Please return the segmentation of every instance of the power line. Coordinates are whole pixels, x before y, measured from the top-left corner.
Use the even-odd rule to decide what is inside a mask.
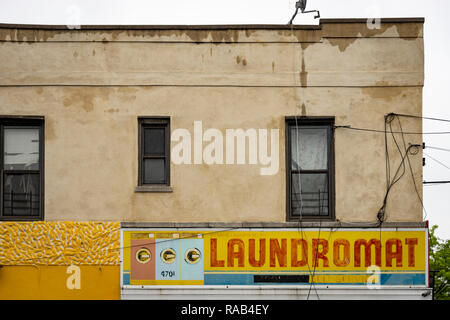
[[[366,128],[351,127],[350,125],[345,125],[341,126],[334,126],[335,129],[348,129],[358,131],[372,132],[381,133],[387,133],[387,131],[385,130],[381,130]],[[389,131],[389,133],[399,134],[418,135],[433,135],[446,134],[450,134],[450,131],[436,132],[407,132],[393,131]]]
[[[424,152],[423,153],[423,154],[433,160],[446,168],[450,170],[450,167],[446,165],[440,161],[436,159]]]
[[[414,115],[402,114],[394,113],[390,113],[390,115],[402,116],[403,117],[418,118],[428,120],[437,121],[446,122],[450,122],[450,120],[448,119],[436,118],[430,117],[426,117]]]
[[[430,120],[434,121],[449,122],[450,124],[450,119],[437,118],[431,117],[426,117],[414,115],[404,114],[394,113],[390,113],[385,115],[385,118],[398,116],[399,117],[405,117],[421,119]],[[368,128],[363,128],[353,127],[349,125],[344,125],[342,126],[335,126],[335,128],[341,128],[359,131],[373,132],[382,133],[386,133],[386,127],[385,130],[381,130]],[[450,134],[450,132],[446,131],[440,132],[396,132],[390,131],[390,133],[407,134],[411,135],[418,134],[416,135],[424,134],[428,135],[439,134]],[[446,151],[450,151],[450,149],[448,150],[444,150]]]
[[[401,135],[403,142],[404,147],[410,170],[411,176],[415,190],[416,194],[425,213],[425,215],[424,219],[428,216],[427,212],[423,203],[422,197],[420,195],[417,188],[411,163],[408,153],[408,149],[406,148],[406,144],[404,134],[402,133]],[[403,132],[403,129],[401,124],[400,117],[397,116],[398,123],[400,128],[400,131]],[[392,133],[392,128],[391,124],[392,122],[391,120],[390,127]],[[419,148],[421,146],[415,145]],[[412,146],[410,142],[410,147]],[[392,136],[394,137],[393,133]]]
[[[418,145],[411,145],[407,148],[406,149],[405,154],[402,154],[399,147],[399,153],[401,154],[402,158],[400,164],[397,169],[391,181],[390,182],[385,194],[382,205],[378,211],[377,214],[377,218],[379,223],[379,227],[386,219],[386,209],[388,197],[393,186],[404,176],[405,172],[405,165],[404,163],[407,156],[409,160],[408,154],[412,148],[418,147]],[[402,173],[399,175],[401,169],[402,169]]]
[[[298,221],[298,228],[300,232],[302,238],[308,240],[307,236],[304,232],[302,224],[303,216],[303,205],[301,181],[301,174],[299,174],[298,179],[298,185],[300,201],[300,213]],[[317,290],[314,279],[314,273],[311,272],[311,268],[309,264],[308,257],[306,260],[309,275],[310,279],[310,284],[308,294],[305,300],[309,300],[311,289],[313,288],[318,300],[321,300]],[[295,118],[296,140],[296,154],[298,163],[298,167],[300,167],[299,154],[299,143],[298,134],[299,128],[298,123],[298,119],[296,114],[297,110],[295,110],[294,114]],[[295,68],[296,62],[295,59],[295,53],[293,56],[293,68],[295,72]],[[303,250],[303,254],[307,257],[307,249],[302,245]],[[295,35],[294,34],[293,27],[290,23],[291,29],[291,36]],[[295,87],[294,87],[294,100],[297,94]],[[292,23],[292,21],[297,13],[298,6],[296,12],[290,22]],[[294,54],[295,52],[295,46],[293,46]],[[319,228],[319,236],[320,234],[320,226]]]
[[[450,149],[443,148],[430,146],[426,145],[425,148],[428,148],[437,150],[450,152]]]
[[[432,185],[445,184],[450,183],[450,181],[423,181],[423,184],[426,185]]]

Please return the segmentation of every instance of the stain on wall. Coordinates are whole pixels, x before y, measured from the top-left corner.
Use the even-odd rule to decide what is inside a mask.
[[[245,57],[240,56],[236,56],[236,63],[238,64],[242,63],[243,66],[246,66],[247,64],[247,59],[246,61]]]
[[[66,107],[71,107],[80,108],[84,110],[85,112],[89,112],[93,111],[94,107],[94,99],[100,99],[104,101],[108,100],[109,90],[106,88],[94,88],[94,90],[78,90],[75,88],[73,89],[69,89],[63,100],[63,105]]]
[[[377,83],[377,87],[372,87],[362,88],[362,93],[367,95],[374,99],[382,99],[387,101],[391,101],[396,97],[400,95],[404,92],[404,88],[400,87],[390,87],[388,82],[384,81],[380,81],[378,82]]]
[[[49,36],[46,43],[25,44],[0,40],[0,67],[7,75],[0,79],[0,105],[7,106],[0,113],[11,115],[41,115],[45,117],[46,146],[45,173],[45,217],[49,220],[96,220],[197,222],[202,221],[286,221],[286,192],[284,118],[296,114],[314,117],[335,116],[337,125],[383,129],[385,114],[390,112],[422,114],[423,54],[422,23],[383,25],[381,30],[367,32],[365,23],[343,24],[322,24],[321,30],[167,30],[52,30],[26,34],[39,40]],[[183,127],[191,132],[194,121],[202,120],[204,129],[216,128],[223,132],[229,128],[263,128],[280,130],[279,151],[280,169],[274,176],[259,176],[259,166],[246,165],[236,166],[172,165],[170,173],[173,193],[134,193],[137,180],[137,120],[139,116],[171,116],[171,130]],[[335,131],[336,179],[336,217],[343,221],[372,221],[385,192],[383,142],[382,135],[340,129]],[[389,220],[404,221],[421,221],[421,209],[410,180],[406,177],[396,186],[400,192],[391,194]],[[420,184],[421,160],[419,154],[413,163],[416,179]],[[420,121],[404,124],[404,131],[421,131]],[[14,30],[3,30],[3,36],[17,37]],[[335,39],[335,47],[326,39]],[[75,60],[72,55],[74,51],[79,53]],[[205,42],[199,45],[192,40]]]
[[[364,23],[352,24],[344,24],[325,24],[323,34],[332,46],[337,46],[341,52],[343,52],[358,39],[364,38],[383,37],[395,36],[405,40],[414,40],[421,36],[423,26],[418,23],[399,23],[395,24],[389,23],[380,23],[379,27],[369,28]]]

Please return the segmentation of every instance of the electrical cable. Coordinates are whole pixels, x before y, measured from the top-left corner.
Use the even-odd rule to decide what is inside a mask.
[[[405,153],[407,157],[409,167],[411,176],[416,194],[422,207],[423,211],[425,214],[423,218],[424,221],[428,216],[428,214],[418,190],[417,187],[411,163],[408,152],[405,150],[407,150],[406,145],[405,138],[403,134],[401,134],[402,139],[405,152]],[[398,121],[399,127],[401,132],[403,132],[403,127],[402,129],[401,121],[399,116],[395,116]]]
[[[384,131],[385,149],[385,159],[386,165],[385,163],[386,169],[386,189],[390,188],[389,187],[390,181],[390,162],[388,145],[387,136],[387,116],[385,116],[384,121],[384,125],[385,129]]]
[[[374,129],[366,128],[352,127],[349,125],[342,125],[338,126],[334,126],[335,129],[346,129],[358,131],[371,132],[380,133],[384,133],[387,131],[383,130]],[[437,135],[450,134],[450,131],[436,132],[396,132],[394,131],[393,133],[401,134],[416,135]]]
[[[440,161],[431,156],[424,152],[423,153],[423,154],[433,160],[446,168],[450,170],[450,167],[446,165]]]
[[[317,243],[316,252],[313,261],[313,269],[311,282],[314,283],[315,281],[314,276],[315,278],[315,273],[317,264],[318,264],[317,260],[319,243]],[[318,235],[317,239],[320,240],[321,224],[321,220],[319,220],[319,228]],[[309,300],[309,298],[311,290],[312,285],[310,285],[308,293],[307,300]],[[320,300],[319,296],[317,295],[318,299]],[[316,293],[317,294],[317,290]],[[319,200],[320,202],[320,199]]]
[[[436,118],[430,117],[426,117],[413,115],[403,114],[395,113],[391,113],[392,115],[404,117],[416,118],[421,119],[437,121],[446,122],[450,122],[450,120],[448,119]]]
[[[400,117],[419,118],[427,120],[446,122],[450,122],[450,120],[446,119],[426,117],[417,116],[413,115],[399,114],[394,114],[397,118],[399,125],[405,149],[406,151],[406,144],[405,142],[403,130],[401,124]],[[408,162],[412,179],[413,181],[415,191],[423,210],[425,214],[423,218],[424,221],[428,216],[428,214],[423,202],[423,201],[418,191],[413,172],[412,167],[408,153],[406,152]],[[436,147],[428,146],[426,146],[427,148],[450,152],[450,150],[448,149]],[[450,168],[439,161],[426,154],[423,152],[424,154],[445,167],[449,169],[450,169]]]
[[[437,150],[450,152],[450,149],[443,148],[431,146],[426,145],[425,149],[426,148],[433,149]]]
[[[298,225],[302,239],[306,239],[307,244],[308,242],[307,237],[303,230],[302,224],[303,216],[303,201],[302,197],[301,176],[301,170],[299,158],[299,144],[298,133],[299,129],[297,115],[297,109],[294,112],[295,123],[296,139],[296,162],[297,170],[299,170],[298,179],[298,188],[299,190],[298,194],[300,198],[300,212],[299,216]],[[303,255],[306,259],[308,271],[311,282],[307,298],[308,301],[310,293],[312,286],[314,288],[318,301],[320,298],[314,283],[314,278],[311,272],[311,268],[309,264],[308,254],[307,250],[304,245],[302,245]],[[298,39],[297,42],[293,41],[293,68],[294,84],[296,80],[295,75],[296,67],[295,58],[296,48],[295,44],[298,43]],[[293,39],[294,37],[293,25],[290,22],[291,36]],[[295,102],[295,97],[297,93],[295,87],[293,87],[294,93],[294,104]],[[291,20],[292,21],[297,13],[298,7],[296,12]],[[293,179],[290,176],[289,179]],[[290,131],[288,134],[290,135]]]
[[[388,144],[387,133],[387,125],[392,123],[392,117],[388,115],[384,115],[384,133],[385,151],[385,155],[386,177],[386,193],[384,201],[382,206],[377,213],[376,217],[378,221],[377,226],[379,229],[379,241],[382,242],[382,233],[381,228],[382,224],[386,218],[386,201],[387,195],[390,189],[391,180],[390,177],[391,170],[390,167],[390,160]]]
[[[292,25],[292,23],[294,19],[298,13],[298,11],[299,7],[296,7],[296,9],[293,15],[288,23],[290,25]]]
[[[378,226],[385,220],[385,209],[387,198],[391,189],[401,178],[404,174],[404,163],[405,157],[409,157],[408,153],[412,147],[418,147],[418,145],[410,145],[406,150],[405,156],[403,156],[402,155],[402,160],[394,176],[393,181],[389,183],[390,179],[390,166],[389,155],[387,145],[387,132],[386,124],[391,122],[392,120],[388,121],[385,121],[385,131],[360,128],[355,128],[347,126],[335,126],[335,128],[343,128],[356,130],[380,132],[385,134],[386,151],[387,185],[387,189],[383,204],[377,215],[378,221],[379,221]],[[303,202],[301,198],[301,181],[299,177],[300,203],[300,207],[299,226],[302,236],[308,241],[302,227],[302,210]],[[394,132],[391,127],[389,132],[393,137],[397,147],[400,153],[399,147],[393,134],[395,133],[408,134],[421,134],[419,133],[410,133],[401,131],[399,132]],[[297,160],[298,158],[298,153],[299,149],[298,140],[298,122],[297,117],[295,114],[297,143]],[[238,227],[212,232],[206,234],[208,234],[229,231],[239,229]],[[445,167],[450,170],[450,168],[436,159],[435,159],[424,152],[424,154]],[[127,246],[111,249],[112,250],[121,250],[134,247],[134,246]],[[15,262],[21,262],[33,260],[37,260],[35,257],[30,259],[24,259],[18,260]],[[320,299],[314,284],[312,281],[309,291],[313,285],[319,300]],[[450,132],[435,132],[427,134],[445,134]],[[160,242],[179,240],[179,237],[174,239],[168,239]],[[397,176],[400,168],[403,168],[402,174],[398,177]],[[311,269],[309,265],[309,261],[307,259],[308,269],[311,277]],[[61,257],[61,254],[56,256],[48,256],[43,258],[57,257]],[[318,230],[320,235],[321,223]],[[154,244],[156,242],[150,242],[146,244]],[[307,258],[307,251],[303,253]],[[190,237],[186,237],[182,239],[192,238]],[[145,244],[140,244],[136,246],[141,246]],[[437,147],[428,147],[432,149]],[[294,30],[291,28],[292,34]],[[385,119],[388,119],[389,114]],[[339,230],[339,227],[335,228]],[[309,299],[309,293],[308,294]]]
[[[426,185],[437,185],[446,184],[450,183],[450,181],[423,181],[423,184]]]
[[[404,132],[401,126],[400,117],[408,117],[439,121],[450,122],[450,120],[444,119],[426,117],[422,117],[411,115],[392,113],[390,113],[385,116],[385,130],[381,130],[365,128],[360,128],[352,127],[348,125],[344,126],[335,126],[335,128],[340,128],[361,131],[381,133],[385,133],[385,149],[387,190],[386,197],[392,187],[404,174],[405,169],[404,158],[394,134],[401,134],[406,157],[413,181],[415,191],[423,210],[425,214],[424,219],[428,216],[427,212],[417,188],[417,185],[415,181],[411,163],[409,156],[410,148],[406,148],[406,144],[404,135],[408,134],[409,135],[420,134],[424,135],[439,134],[450,134],[450,132]],[[390,182],[390,159],[387,138],[387,125],[388,123],[390,128],[389,132],[391,135],[402,159],[399,169],[402,168],[402,174],[397,178]],[[379,210],[377,216],[380,225],[386,218],[386,206],[383,200],[383,205]],[[400,131],[393,131],[391,125],[394,118],[397,118],[399,122]],[[422,153],[450,170],[450,167],[435,159],[424,152]],[[450,152],[450,149],[434,147],[429,148]],[[411,145],[418,148],[418,145]],[[398,171],[397,169],[396,175],[397,177]]]
[[[392,117],[396,116],[401,117],[405,117],[421,119],[428,120],[446,122],[450,122],[450,120],[448,119],[437,118],[431,117],[427,117],[412,115],[396,113],[390,113],[385,116],[387,117],[391,116]],[[345,125],[343,126],[335,126],[335,128],[342,128],[361,131],[374,132],[384,133],[384,131],[375,129],[351,127],[350,125]],[[450,132],[449,132],[443,131],[445,132],[395,132],[393,133],[406,134],[425,134],[429,135],[436,134],[450,134]],[[450,151],[450,149],[448,149],[444,151]]]
[[[401,168],[404,167],[404,162],[406,158],[408,153],[413,148],[417,148],[421,146],[417,145],[411,145],[407,148],[405,156],[403,154],[401,161],[389,186],[386,191],[383,201],[382,205],[378,211],[377,216],[378,222],[378,226],[382,226],[381,225],[386,219],[386,210],[387,200],[390,192],[392,188],[403,176],[405,172],[403,170],[402,175],[398,176]]]

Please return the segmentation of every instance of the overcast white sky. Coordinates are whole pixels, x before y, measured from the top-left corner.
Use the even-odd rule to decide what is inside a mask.
[[[143,0],[0,0],[0,23],[47,24],[71,25],[76,24],[74,19],[79,12],[79,24],[166,24],[285,24],[290,20],[295,8],[295,0]],[[323,18],[368,17],[425,17],[425,83],[423,101],[423,116],[450,119],[450,91],[448,77],[450,73],[450,20],[448,16],[450,11],[450,0],[339,0],[309,0],[307,10],[318,9]],[[450,184],[424,186],[424,205],[431,225],[439,225],[438,236],[445,239],[450,239]],[[450,152],[426,149],[425,152],[445,165],[444,166],[428,158],[424,170],[424,181],[450,180]],[[424,140],[427,145],[450,149],[450,135],[425,135]],[[423,132],[438,131],[450,131],[450,123],[423,120]],[[295,18],[294,24],[305,24],[318,23],[310,16]]]

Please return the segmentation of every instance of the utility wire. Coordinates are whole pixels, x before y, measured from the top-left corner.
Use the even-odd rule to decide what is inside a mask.
[[[431,156],[424,152],[423,153],[423,154],[433,160],[446,168],[450,170],[450,167],[446,165],[440,161]]]
[[[430,146],[426,145],[425,148],[433,149],[437,150],[450,152],[450,149],[443,148]]]
[[[372,132],[381,133],[386,133],[386,130],[381,130],[366,128],[351,127],[350,125],[343,125],[339,126],[336,126],[333,128],[338,129],[346,129],[358,131]],[[406,132],[394,131],[389,133],[399,134],[418,135],[435,135],[446,134],[450,134],[450,131],[436,132]]]
[[[386,191],[382,206],[380,208],[377,214],[377,218],[379,222],[379,227],[386,219],[386,207],[389,194],[393,186],[402,178],[405,173],[404,164],[407,155],[411,148],[416,147],[418,146],[416,145],[410,145],[407,149],[406,154],[402,156],[401,162],[396,171],[395,174]],[[403,168],[402,172],[399,176],[399,172]]]
[[[414,115],[402,114],[395,113],[391,113],[391,115],[401,116],[402,117],[406,117],[422,119],[436,121],[446,122],[450,122],[450,120],[448,119],[436,118],[430,117],[426,117]]]
[[[298,222],[298,228],[300,229],[300,233],[303,239],[305,239],[308,243],[308,239],[306,235],[303,230],[302,224],[303,216],[303,201],[302,196],[301,177],[301,173],[299,173],[298,178],[298,185],[300,201],[300,212]],[[318,300],[320,300],[314,281],[314,273],[311,272],[311,268],[309,264],[307,249],[302,245],[303,250],[303,254],[306,259],[308,271],[311,283],[309,288],[308,295],[306,299],[309,300],[311,290],[313,287]],[[297,110],[295,110],[294,114],[295,120],[296,142],[296,161],[297,169],[301,170],[299,152],[299,144],[298,133],[299,129],[297,115],[296,116]],[[290,22],[291,36],[294,37],[294,32],[292,22],[296,15],[298,10],[298,6],[296,11]],[[296,63],[295,62],[295,44],[293,47],[294,51],[293,58],[293,68],[295,72]],[[295,97],[297,93],[294,86],[294,103],[295,101]],[[289,129],[289,136],[291,133]],[[319,235],[320,233],[320,227],[319,229]]]
[[[424,220],[428,215],[428,214],[423,203],[423,201],[421,197],[417,188],[416,182],[415,180],[413,171],[410,159],[408,153],[408,149],[407,151],[406,144],[404,134],[401,134],[402,139],[409,166],[410,170],[411,176],[416,194],[422,207],[425,214]],[[399,116],[397,116],[398,123],[401,131],[403,132],[403,130]],[[391,130],[392,132],[392,127]]]
[[[392,188],[404,175],[406,171],[405,161],[407,158],[416,193],[424,211],[427,217],[427,213],[424,207],[423,202],[420,196],[415,182],[411,162],[410,164],[409,154],[412,148],[418,148],[423,146],[415,144],[410,144],[409,147],[406,147],[406,142],[404,136],[404,134],[399,117],[394,114],[390,113],[390,114],[385,115],[385,130],[381,132],[385,133],[385,144],[386,172],[387,186],[385,195],[382,206],[379,208],[377,215],[378,225],[380,228],[382,224],[387,218],[387,214],[386,209],[388,196]],[[401,158],[401,161],[391,181],[390,176],[390,166],[389,151],[387,137],[388,132],[390,133]],[[392,123],[396,117],[398,119],[403,145],[405,151],[404,155],[403,153],[393,131],[392,127]],[[386,129],[389,124],[389,131]],[[418,154],[416,153],[410,153],[413,154]]]
[[[450,183],[450,181],[423,181],[423,184],[426,185],[437,185]]]

